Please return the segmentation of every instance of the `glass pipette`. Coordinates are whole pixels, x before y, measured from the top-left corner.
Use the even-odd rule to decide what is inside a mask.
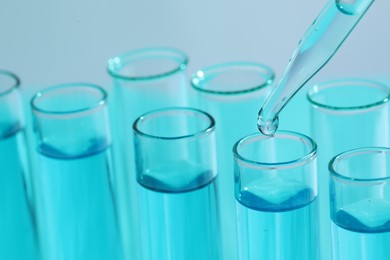
[[[330,60],[372,4],[375,0],[330,0],[308,30],[300,41],[289,62],[285,71],[277,85],[260,110],[258,116],[257,124],[260,131],[265,135],[273,135],[277,129],[279,121],[278,116],[280,112],[288,102],[305,84],[310,79]]]

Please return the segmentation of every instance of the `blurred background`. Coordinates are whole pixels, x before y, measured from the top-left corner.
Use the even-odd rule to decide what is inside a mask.
[[[110,89],[111,81],[106,71],[107,60],[112,57],[137,48],[159,46],[177,47],[188,54],[190,61],[187,71],[189,80],[192,73],[205,66],[228,61],[254,61],[266,64],[274,69],[278,77],[282,74],[299,40],[326,4],[326,0],[267,1],[263,0],[211,0],[185,1],[173,0],[157,1],[145,0],[139,1],[131,0],[78,0],[56,1],[42,0],[34,1],[12,0],[3,0],[0,10],[0,68],[12,71],[21,78],[26,100],[36,91],[48,86],[70,82],[89,82],[98,84]],[[305,99],[305,91],[314,83],[342,77],[363,77],[390,84],[390,14],[390,0],[376,0],[370,9],[331,61],[315,76],[286,108],[281,115],[281,128],[307,132],[308,124],[308,108]]]

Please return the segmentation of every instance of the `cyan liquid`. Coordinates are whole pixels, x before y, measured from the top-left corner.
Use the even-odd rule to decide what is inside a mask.
[[[371,201],[366,200],[346,206],[345,210],[340,210],[336,212],[332,222],[333,250],[333,260],[339,260],[349,259],[360,260],[386,260],[390,259],[390,202],[377,200]]]
[[[27,167],[25,157],[26,155],[24,135],[23,130],[17,125],[5,128],[0,125],[0,259],[9,260],[19,260],[24,259],[33,260],[38,259],[38,250],[36,238],[35,226],[32,209],[28,197],[26,173]]]
[[[285,199],[272,202],[249,190],[241,192],[240,199],[236,201],[238,222],[239,259],[243,260],[254,259],[292,260],[315,260],[319,258],[318,245],[318,229],[317,225],[318,213],[318,200],[316,199],[312,190],[308,188],[302,188],[292,193]]]
[[[149,188],[139,185],[139,191],[142,241],[142,259],[155,260],[192,260],[205,259],[209,260],[220,259],[220,244],[217,202],[217,194],[216,183],[214,179],[209,179],[207,183],[201,181],[202,185],[195,189],[192,183],[197,183],[201,180],[205,180],[209,176],[213,176],[210,172],[199,169],[193,169],[193,165],[182,166],[175,171],[170,167],[168,167],[171,171],[165,173],[174,177],[161,179],[155,178],[157,176],[162,176],[163,171],[159,171],[156,175],[152,171],[147,178]],[[185,177],[181,180],[177,174],[180,170],[182,176],[186,176],[187,171],[193,177],[192,181]],[[186,182],[189,185],[187,191],[178,192],[178,187],[184,191]],[[169,186],[171,189],[170,193],[168,190]],[[172,169],[175,173],[172,175]]]
[[[36,196],[40,241],[43,254],[45,260],[90,260],[111,260],[122,259],[115,207],[111,184],[112,167],[110,150],[105,142],[98,140],[93,140],[90,147],[83,154],[79,154],[77,157],[64,154],[48,146],[39,147],[39,170],[36,174]]]

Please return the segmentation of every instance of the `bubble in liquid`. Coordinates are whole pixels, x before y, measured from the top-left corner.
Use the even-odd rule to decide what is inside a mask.
[[[339,10],[345,14],[350,15],[357,15],[362,13],[366,10],[373,0],[336,0],[336,5]]]
[[[271,136],[275,133],[277,129],[279,124],[279,120],[278,117],[276,117],[272,120],[268,120],[264,121],[261,116],[259,116],[257,121],[257,125],[260,132],[263,134],[267,136]]]

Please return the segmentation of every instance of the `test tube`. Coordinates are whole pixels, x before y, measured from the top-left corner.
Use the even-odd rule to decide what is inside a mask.
[[[62,259],[82,260],[89,259],[114,260],[122,258],[112,183],[113,168],[112,167],[111,140],[107,107],[107,94],[101,87],[86,83],[75,83],[56,86],[48,88],[35,94],[31,100],[36,140],[37,160],[37,167],[34,178],[34,187],[35,201],[39,231],[39,238],[43,260]]]
[[[152,110],[172,106],[187,106],[187,90],[186,67],[188,63],[188,56],[183,52],[173,48],[162,47],[160,48],[149,48],[137,49],[112,58],[108,62],[108,71],[113,80],[113,90],[114,96],[112,110],[112,123],[114,146],[114,156],[116,169],[115,188],[118,193],[118,200],[120,211],[121,226],[126,260],[140,259],[140,240],[138,212],[138,196],[136,192],[136,184],[134,159],[134,154],[132,130],[131,125],[140,115]]]
[[[239,260],[256,259],[292,260],[296,259],[305,260],[314,260],[319,259],[318,240],[318,211],[316,157],[317,148],[315,142],[308,137],[298,133],[283,131],[279,131],[272,136],[267,136],[257,133],[244,137],[235,144],[233,149],[234,159],[235,191],[237,216]]]
[[[192,108],[164,108],[166,109],[155,110],[139,117],[133,125],[136,164],[139,199],[142,252],[142,259],[155,260],[188,259],[220,259],[220,242],[218,214],[217,185],[215,180],[217,176],[214,129],[215,125],[214,120],[208,113]]]
[[[332,244],[333,260],[340,260],[349,259],[360,260],[372,259],[379,260],[385,260],[390,259],[390,249],[389,245],[390,237],[390,149],[379,147],[368,147],[355,149],[342,153],[334,157],[329,163],[330,179],[330,214],[332,221]]]
[[[320,83],[313,86],[309,91],[307,95],[310,105],[310,120],[312,137],[318,143],[318,161],[319,183],[321,250],[322,259],[326,260],[331,259],[331,220],[329,216],[329,195],[327,167],[329,161],[334,155],[350,149],[368,146],[390,146],[389,100],[390,96],[390,88],[383,84],[369,79],[349,78],[342,78]]]
[[[274,73],[272,69],[265,65],[251,62],[229,62],[206,67],[201,69],[194,74],[191,81],[193,91],[195,91],[195,105],[199,108],[209,113],[215,118],[217,126],[216,133],[218,169],[219,175],[217,181],[219,185],[218,195],[221,201],[220,207],[222,228],[222,241],[224,254],[223,259],[228,260],[233,260],[237,259],[237,240],[236,221],[233,176],[233,164],[231,152],[233,146],[236,141],[243,136],[257,131],[256,121],[252,118],[256,117],[259,103],[265,100],[271,89],[271,84],[274,78]]]
[[[24,118],[22,96],[20,92],[20,81],[17,75],[7,71],[0,70],[0,259],[38,259],[38,252],[36,230],[33,220],[34,219],[30,186],[31,182],[29,172],[30,171],[26,147],[25,128],[25,122]]]

